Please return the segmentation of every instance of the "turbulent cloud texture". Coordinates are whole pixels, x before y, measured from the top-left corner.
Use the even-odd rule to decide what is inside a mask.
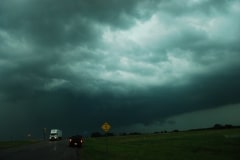
[[[113,130],[118,131],[124,128],[136,129],[143,125],[144,130],[150,129],[163,130],[165,123],[170,117],[204,111],[220,109],[224,106],[228,114],[235,112],[239,113],[240,96],[240,62],[240,39],[239,35],[240,29],[240,2],[236,0],[187,0],[183,3],[176,0],[101,0],[2,0],[0,6],[0,125],[4,131],[0,135],[5,138],[16,126],[21,134],[28,132],[37,132],[43,128],[62,128],[68,133],[99,130],[101,124],[106,121],[112,124]],[[232,117],[232,121],[227,119],[227,123],[240,124],[240,118]],[[187,122],[178,126],[183,128],[194,127]],[[209,125],[203,121],[200,126]],[[219,122],[222,114],[219,114]],[[227,107],[233,105],[238,107]]]

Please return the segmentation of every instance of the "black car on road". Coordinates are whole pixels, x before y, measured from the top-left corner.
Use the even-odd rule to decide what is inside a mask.
[[[74,135],[76,136],[72,136],[68,138],[68,145],[71,147],[76,147],[74,146],[78,147],[82,147],[83,141],[83,137],[80,135]]]

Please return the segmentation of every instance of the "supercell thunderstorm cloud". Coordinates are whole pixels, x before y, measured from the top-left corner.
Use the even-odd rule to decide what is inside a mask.
[[[41,136],[43,128],[60,128],[67,134],[97,131],[101,130],[100,125],[106,121],[110,123],[114,132],[136,131],[147,132],[175,129],[186,129],[204,127],[210,127],[216,123],[240,125],[240,35],[240,2],[236,0],[187,0],[183,3],[177,0],[2,0],[0,4],[0,124],[1,130],[0,139],[9,138],[16,138],[12,132],[17,130],[22,137],[30,133],[36,136]]]

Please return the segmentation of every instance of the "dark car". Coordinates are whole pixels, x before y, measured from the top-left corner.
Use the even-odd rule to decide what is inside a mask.
[[[83,137],[80,135],[77,135],[69,137],[68,141],[68,145],[71,147],[76,147],[74,146],[78,147],[82,147],[83,141]]]

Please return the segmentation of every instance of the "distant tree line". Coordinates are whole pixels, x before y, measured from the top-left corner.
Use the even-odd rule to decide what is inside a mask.
[[[115,134],[110,132],[106,133],[97,132],[93,132],[91,135],[91,137],[98,137],[113,136],[117,136]],[[135,135],[140,135],[143,133],[137,132],[132,132],[128,133],[125,132],[117,134],[120,136]]]
[[[230,124],[224,124],[226,125],[218,124],[219,123],[215,124],[212,127],[208,128],[204,128],[190,129],[189,131],[207,130],[218,129],[225,129],[240,128],[240,126],[234,126]],[[116,136],[116,135],[116,134],[110,132],[106,133],[98,132],[93,132],[91,135],[91,137],[99,137],[112,136]],[[180,130],[176,129],[175,129],[171,131],[162,130],[164,131],[157,131],[153,132],[153,134],[157,134],[172,133],[180,132]],[[123,132],[118,134],[117,135],[119,136],[137,135],[141,135],[144,133],[138,132],[131,132],[129,133]]]
[[[111,136],[115,136],[114,133],[109,133],[111,132],[107,133],[104,134],[100,132],[93,132],[91,135],[91,137],[98,137]]]
[[[220,125],[222,124],[216,124],[211,128],[216,129],[225,129],[232,128],[237,127],[230,124]]]
[[[229,129],[240,128],[240,126],[236,126],[229,124],[224,124],[226,125],[218,124],[219,123],[215,124],[211,127],[209,128],[205,128],[191,129],[190,131],[205,130],[222,129]]]

